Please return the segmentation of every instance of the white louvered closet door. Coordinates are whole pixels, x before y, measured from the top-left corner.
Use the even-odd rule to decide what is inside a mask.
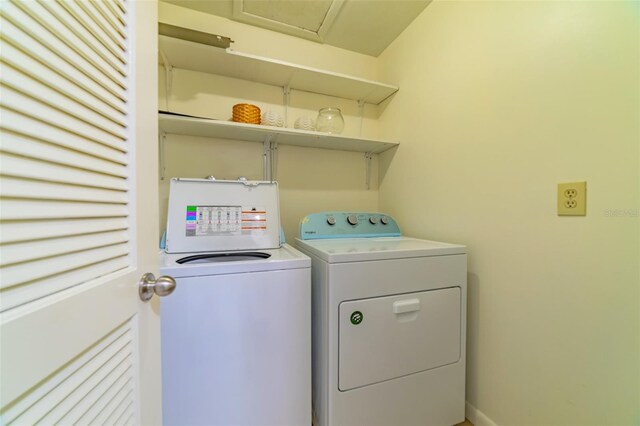
[[[158,196],[157,185],[157,6],[155,1],[99,0],[0,0],[0,425],[63,424],[160,424],[159,303],[142,303],[137,296],[137,281],[144,272],[157,273]]]

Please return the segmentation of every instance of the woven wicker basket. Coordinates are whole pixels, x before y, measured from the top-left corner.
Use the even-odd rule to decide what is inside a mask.
[[[260,108],[254,105],[242,103],[243,104],[237,104],[233,106],[233,115],[232,119],[234,122],[238,122],[256,124],[261,124],[261,113]]]

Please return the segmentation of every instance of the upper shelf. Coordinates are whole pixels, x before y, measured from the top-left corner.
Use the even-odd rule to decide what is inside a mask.
[[[380,153],[399,144],[394,142],[334,135],[318,132],[249,124],[200,118],[181,116],[159,113],[159,124],[160,130],[166,133],[257,142],[264,142],[269,137],[279,144],[359,152]]]
[[[231,48],[225,49],[160,35],[159,40],[160,50],[166,57],[171,66],[184,69],[214,74],[283,87],[288,86],[293,89],[355,100],[360,100],[372,104],[379,104],[397,91],[399,87],[338,73],[318,69],[235,51]]]

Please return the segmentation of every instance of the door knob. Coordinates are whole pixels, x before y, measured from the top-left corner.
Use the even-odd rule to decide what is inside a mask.
[[[138,284],[139,288],[139,296],[142,301],[149,301],[152,297],[155,294],[161,297],[169,295],[175,290],[176,282],[174,278],[170,276],[160,276],[157,280],[152,273],[145,273],[141,278]]]

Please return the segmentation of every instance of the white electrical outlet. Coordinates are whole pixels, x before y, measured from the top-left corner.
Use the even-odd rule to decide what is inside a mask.
[[[557,209],[558,215],[569,216],[582,216],[586,215],[586,182],[573,182],[569,183],[562,183],[558,184],[557,199]]]

